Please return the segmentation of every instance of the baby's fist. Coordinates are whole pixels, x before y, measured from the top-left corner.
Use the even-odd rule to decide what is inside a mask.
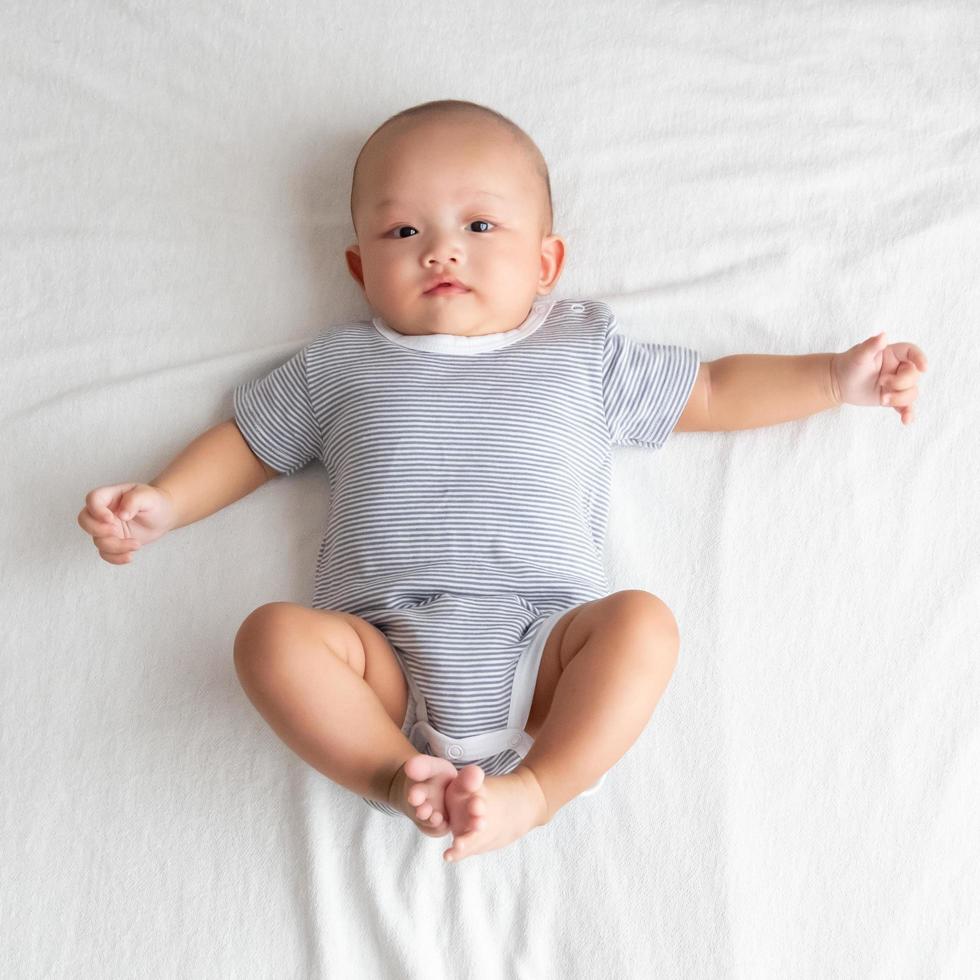
[[[917,383],[921,373],[927,370],[926,356],[917,346],[904,342],[886,345],[884,331],[856,345],[843,353],[833,355],[831,362],[832,381],[838,401],[843,404],[892,407],[900,414],[903,424],[911,423],[914,413],[913,405],[918,396]]]
[[[86,504],[77,517],[78,524],[92,537],[101,557],[112,565],[132,562],[132,553],[144,544],[155,541],[175,525],[175,510],[170,495],[159,488],[146,484],[129,483],[101,487],[91,491],[86,498]]]

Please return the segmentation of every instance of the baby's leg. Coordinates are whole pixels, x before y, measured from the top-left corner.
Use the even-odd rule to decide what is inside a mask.
[[[520,765],[510,775],[486,778],[478,766],[465,766],[446,794],[454,840],[443,858],[454,861],[505,845],[534,827],[546,824],[563,805],[590,787],[625,754],[644,729],[669,680],[678,657],[679,633],[672,613],[660,599],[639,590],[627,590],[577,606],[554,626],[543,651],[532,707],[526,730],[535,741]]]
[[[389,803],[407,813],[422,829],[444,823],[444,818],[426,812],[421,820],[390,795],[396,782],[402,794],[422,792],[405,785],[404,764],[420,754],[399,729],[407,708],[408,689],[399,664],[384,634],[366,621],[347,613],[317,610],[293,603],[275,602],[256,609],[243,623],[235,639],[234,656],[236,670],[246,694],[272,729],[298,756],[333,781],[364,797]],[[428,777],[445,782],[455,777],[456,769],[447,760],[423,758],[412,767],[413,779],[423,783]]]
[[[676,622],[669,608],[658,598],[641,590],[624,590],[577,607],[561,634],[550,637],[546,651],[555,670],[547,673],[544,655],[535,693],[535,707],[542,706],[548,715],[536,734],[527,726],[535,741],[519,768],[533,771],[547,802],[547,820],[568,801],[590,787],[624,755],[646,726],[669,681],[677,661],[680,639]]]

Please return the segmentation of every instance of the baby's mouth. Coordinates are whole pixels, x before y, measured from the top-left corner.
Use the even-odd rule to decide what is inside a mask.
[[[451,295],[462,294],[470,291],[469,289],[458,284],[442,283],[424,292],[423,295],[430,296]]]

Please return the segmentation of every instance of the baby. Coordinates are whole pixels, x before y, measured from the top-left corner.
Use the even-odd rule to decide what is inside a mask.
[[[92,489],[77,520],[106,562],[127,564],[140,546],[213,513],[274,478],[317,460],[328,470],[330,492],[327,526],[318,556],[312,607],[276,601],[251,612],[235,636],[234,663],[244,691],[276,734],[307,763],[383,812],[406,815],[427,836],[453,835],[446,862],[501,848],[547,822],[571,799],[594,791],[646,726],[671,676],[680,650],[677,622],[664,601],[640,589],[610,593],[603,569],[612,445],[662,447],[671,431],[730,431],[794,420],[841,404],[892,406],[909,424],[926,360],[917,346],[871,337],[843,353],[794,356],[736,355],[705,364],[691,348],[639,342],[623,335],[605,302],[549,300],[564,267],[565,243],[553,230],[548,167],[534,142],[510,120],[483,106],[452,100],[417,105],[385,121],[365,143],[354,166],[350,210],[356,237],[345,258],[375,316],[332,326],[269,373],[234,389],[234,417],[198,436],[155,480]]]

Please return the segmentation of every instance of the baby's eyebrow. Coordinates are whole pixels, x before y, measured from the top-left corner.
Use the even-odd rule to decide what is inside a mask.
[[[375,210],[380,210],[387,206],[394,205],[398,205],[402,202],[392,198],[386,198],[380,202],[375,206]],[[504,196],[496,193],[484,190],[476,190],[472,192],[474,196],[482,195],[496,198],[500,200],[507,200]]]

